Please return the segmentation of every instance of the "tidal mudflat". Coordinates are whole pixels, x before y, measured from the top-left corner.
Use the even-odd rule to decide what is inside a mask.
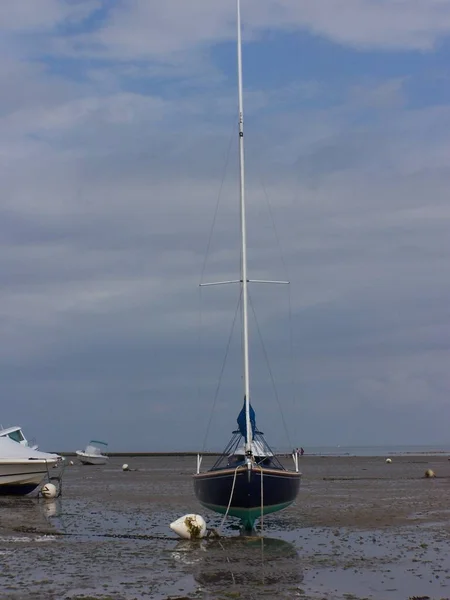
[[[62,497],[56,501],[0,497],[0,598],[15,600],[49,600],[214,599],[298,598],[399,600],[414,597],[435,599],[450,598],[450,462],[446,456],[397,456],[389,466],[383,457],[303,457],[300,462],[304,478],[296,506],[265,518],[260,536],[242,538],[232,519],[226,520],[221,539],[188,542],[177,539],[167,525],[188,511],[203,514],[211,527],[219,527],[222,518],[202,509],[195,500],[190,476],[196,460],[188,457],[113,458],[108,465],[98,467],[76,466],[66,468]],[[438,477],[430,479],[423,477],[427,468],[434,471]],[[137,470],[121,472],[122,462]]]

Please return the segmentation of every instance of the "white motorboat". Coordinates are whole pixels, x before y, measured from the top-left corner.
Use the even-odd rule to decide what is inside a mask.
[[[20,426],[13,426],[11,427],[5,428],[0,429],[0,438],[5,437],[10,439],[24,446],[29,447],[35,450],[38,450],[38,445],[34,443],[34,440],[30,441],[26,439]]]
[[[31,448],[11,439],[7,436],[0,436],[0,495],[25,495],[35,490],[49,473],[49,469],[62,464],[63,460],[60,455],[42,452]]]
[[[77,450],[76,454],[81,463],[87,465],[105,465],[109,458],[105,453],[107,449],[108,443],[96,440],[91,440],[86,447],[84,451]]]

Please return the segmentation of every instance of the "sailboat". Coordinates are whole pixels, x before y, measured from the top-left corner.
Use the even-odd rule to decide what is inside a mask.
[[[299,491],[301,475],[298,469],[298,456],[293,453],[294,469],[289,471],[275,456],[256,424],[255,412],[251,404],[250,387],[248,310],[248,284],[253,281],[248,279],[247,264],[245,189],[243,95],[241,23],[240,0],[237,0],[237,20],[238,104],[239,108],[238,123],[240,188],[241,264],[240,279],[234,282],[218,282],[203,285],[217,285],[223,283],[239,283],[241,290],[242,336],[243,358],[244,405],[237,418],[238,428],[223,453],[210,470],[201,473],[201,455],[197,461],[197,472],[193,475],[195,496],[203,506],[218,513],[239,518],[243,529],[252,531],[256,520],[264,515],[284,509],[293,503]],[[258,283],[288,283],[264,281],[258,280]]]

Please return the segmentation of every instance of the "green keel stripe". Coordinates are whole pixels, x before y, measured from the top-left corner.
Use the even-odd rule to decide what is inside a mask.
[[[228,515],[241,519],[243,526],[247,528],[252,528],[255,522],[261,515],[261,507],[257,507],[250,509],[242,507],[229,507]],[[285,503],[274,505],[264,507],[263,513],[265,515],[283,510],[293,503],[293,500]],[[225,514],[228,507],[200,502],[204,507],[220,514]]]

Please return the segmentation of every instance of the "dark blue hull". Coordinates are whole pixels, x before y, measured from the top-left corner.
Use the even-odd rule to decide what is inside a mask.
[[[240,518],[245,529],[252,529],[256,519],[263,514],[267,514],[281,510],[293,503],[299,491],[301,474],[293,471],[271,468],[257,468],[248,469],[246,465],[233,469],[227,468],[214,470],[194,475],[194,489],[199,502],[205,507],[222,514],[227,514]]]
[[[41,461],[30,461],[16,464],[13,463],[5,465],[4,461],[1,468],[0,483],[0,495],[26,495],[37,489],[48,472],[47,466]]]
[[[25,484],[8,484],[0,485],[0,495],[26,495],[32,492],[37,488],[39,484],[31,483]]]

